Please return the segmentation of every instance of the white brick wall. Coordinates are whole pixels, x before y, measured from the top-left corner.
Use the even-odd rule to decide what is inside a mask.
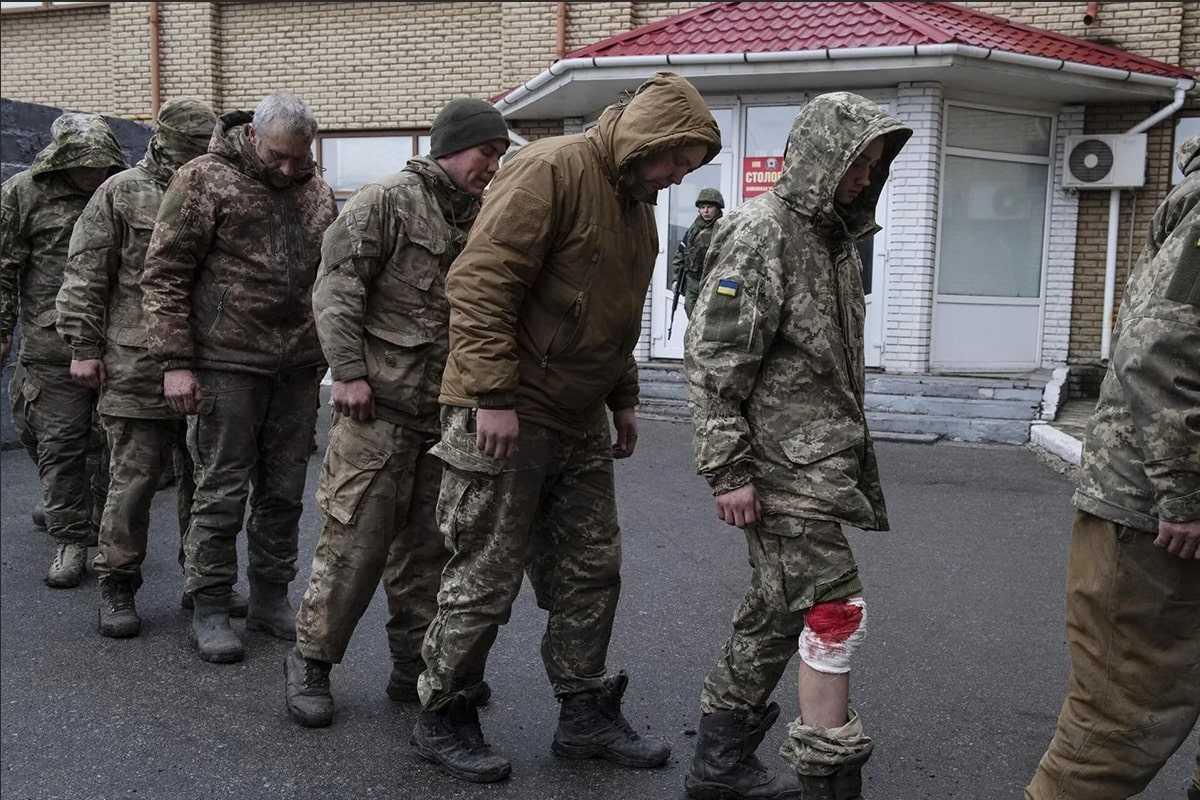
[[[888,270],[884,328],[883,367],[891,373],[922,373],[928,370],[933,299],[943,103],[941,83],[901,83],[897,90],[894,113],[914,130],[914,134],[892,166],[888,234]]]
[[[1062,172],[1064,141],[1066,136],[1084,133],[1085,109],[1081,106],[1066,106],[1061,109],[1058,118],[1052,167],[1055,171],[1051,195],[1050,232],[1046,268],[1047,274],[1043,318],[1041,361],[1043,367],[1052,368],[1066,364],[1068,357],[1075,268],[1076,235],[1078,219],[1078,192],[1062,189]]]

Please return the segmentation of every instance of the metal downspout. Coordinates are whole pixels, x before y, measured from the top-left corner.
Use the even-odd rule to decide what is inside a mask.
[[[1107,361],[1110,357],[1115,291],[1118,229],[1121,198],[1121,189],[1110,190],[1109,207],[1108,232],[1106,248],[1104,295],[1103,306],[1100,356],[1102,361]],[[1176,85],[1174,98],[1172,102],[1130,129],[1125,133],[1136,134],[1144,132],[1162,120],[1172,115],[1184,104],[1187,91],[1194,86],[1194,82],[1181,80]],[[1131,229],[1128,235],[1133,236],[1135,232]]]
[[[149,56],[151,107],[151,120],[157,119],[161,103],[159,44],[159,11],[157,2],[149,2],[148,7],[149,31]]]

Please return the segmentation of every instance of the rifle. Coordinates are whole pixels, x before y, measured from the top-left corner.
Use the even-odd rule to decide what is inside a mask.
[[[686,289],[686,271],[681,263],[676,272],[673,290],[673,295],[671,307],[671,313],[668,328],[668,341],[672,337],[673,324],[679,303],[680,296]]]

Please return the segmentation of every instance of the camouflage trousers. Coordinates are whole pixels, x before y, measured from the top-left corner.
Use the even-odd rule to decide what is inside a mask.
[[[437,610],[436,596],[441,573],[448,557],[436,524],[435,511],[442,474],[442,463],[428,452],[437,437],[380,419],[362,423],[341,415],[332,425],[316,497],[324,518],[307,589],[297,615],[297,647],[305,657],[339,664],[355,628],[382,579],[390,614],[386,628],[392,660],[415,682],[422,670],[421,645],[427,628]]]
[[[21,442],[38,468],[41,487],[41,499],[49,535],[58,543],[89,543],[95,538],[108,487],[108,456],[104,434],[95,422],[96,393],[73,382],[66,366],[17,363],[10,386],[13,419]]]
[[[500,625],[507,623],[524,574],[528,574],[539,606],[549,613],[541,648],[542,660],[557,697],[600,687],[605,675],[607,651],[620,590],[621,537],[617,521],[610,434],[602,415],[581,439],[522,421],[515,455],[503,463],[480,453],[475,444],[474,411],[463,408],[443,409],[443,435],[433,452],[446,463],[437,506],[437,522],[451,555],[441,579],[437,614],[426,635],[422,652],[427,666],[418,686],[425,707],[442,707],[454,693],[478,682]]]
[[[1071,661],[1068,689],[1053,738],[1023,796],[1028,800],[1057,800],[1064,798],[1111,800],[1139,795],[1194,729],[1200,714],[1200,562],[1175,557],[1153,544],[1155,534],[1125,527],[1078,510],[1071,540],[1067,579],[1067,635]],[[1200,754],[1193,780],[1200,790]]]
[[[247,573],[251,582],[288,583],[295,577],[299,522],[318,398],[320,376],[315,369],[304,368],[271,376],[215,370],[198,370],[197,377],[201,387],[199,414],[188,418],[187,442],[195,467],[195,483],[189,531],[186,538],[186,592],[219,595],[229,592],[237,577],[236,541],[249,501],[250,511],[246,525],[249,563]]]
[[[182,419],[145,419],[106,415],[101,415],[111,451],[109,490],[99,531],[98,554],[92,564],[100,580],[112,578],[130,582],[136,590],[141,584],[141,565],[146,557],[151,504],[165,470],[174,470],[177,477],[177,516],[179,528],[179,560],[183,564],[183,541],[189,526],[192,497],[194,489],[191,459],[186,446],[186,422]]]

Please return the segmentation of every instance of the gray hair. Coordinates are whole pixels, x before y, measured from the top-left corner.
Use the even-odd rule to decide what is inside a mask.
[[[315,137],[319,126],[310,107],[300,98],[289,93],[275,92],[262,99],[256,107],[253,116],[253,127],[261,134],[265,134],[269,128],[277,128],[291,135],[300,136],[310,141]]]

